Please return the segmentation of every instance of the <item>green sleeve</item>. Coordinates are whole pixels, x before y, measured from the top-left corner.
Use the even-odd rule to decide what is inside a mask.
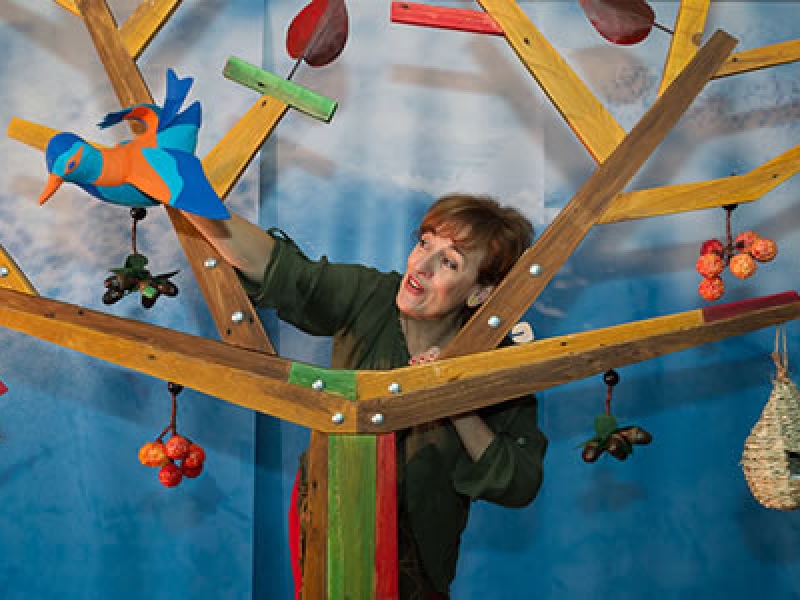
[[[332,336],[342,329],[349,326],[359,315],[364,305],[370,301],[381,279],[378,271],[360,265],[330,263],[324,255],[317,261],[310,260],[285,233],[279,230],[271,229],[267,232],[275,238],[275,246],[262,281],[257,285],[242,279],[245,289],[256,306],[276,309],[279,318],[312,335]]]
[[[537,401],[535,396],[530,395],[481,411],[481,415],[495,432],[495,438],[478,461],[474,461],[465,453],[460,457],[453,475],[453,482],[455,490],[473,499],[481,499],[508,507],[524,507],[534,499],[542,483],[544,457],[548,441],[537,426]]]

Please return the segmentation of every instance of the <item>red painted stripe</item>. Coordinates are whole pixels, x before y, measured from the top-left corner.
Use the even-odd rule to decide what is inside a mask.
[[[378,435],[376,443],[377,458],[376,465],[376,517],[375,580],[375,600],[398,600],[398,594],[397,493],[396,437],[394,433]]]
[[[800,301],[800,295],[795,291],[788,291],[778,294],[754,298],[741,301],[712,306],[702,309],[704,322],[710,322],[742,315],[748,312],[760,309],[776,307],[795,302]]]
[[[485,12],[473,10],[434,6],[404,2],[393,2],[391,6],[391,21],[397,23],[430,27],[495,35],[504,35],[502,28]]]

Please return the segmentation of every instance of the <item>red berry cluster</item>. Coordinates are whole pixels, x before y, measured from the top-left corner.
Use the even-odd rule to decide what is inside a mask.
[[[753,275],[757,268],[757,262],[767,262],[773,260],[777,254],[777,246],[774,240],[760,237],[756,232],[748,230],[738,234],[735,240],[725,245],[718,239],[707,240],[702,244],[699,257],[696,264],[696,269],[704,278],[700,283],[698,289],[699,294],[707,301],[715,301],[723,296],[725,289],[721,274],[727,266],[733,275],[741,279],[746,279]]]
[[[161,483],[167,487],[175,487],[182,481],[183,477],[195,478],[201,474],[205,460],[205,451],[201,446],[192,442],[187,438],[178,434],[176,425],[177,403],[177,395],[182,390],[182,386],[169,382],[168,387],[172,397],[172,412],[170,422],[155,441],[145,443],[140,449],[138,454],[140,462],[146,466],[160,468],[158,476]],[[167,432],[173,433],[166,443],[162,441]]]
[[[185,437],[175,434],[165,443],[159,438],[152,442],[145,443],[139,450],[139,461],[146,466],[160,468],[158,476],[161,483],[167,487],[175,487],[182,481],[183,477],[195,478],[202,472],[205,459],[205,451],[200,445],[193,443]]]

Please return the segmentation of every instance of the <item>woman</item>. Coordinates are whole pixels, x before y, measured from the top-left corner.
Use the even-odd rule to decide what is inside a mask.
[[[488,197],[450,194],[435,202],[422,219],[415,247],[408,256],[405,273],[384,273],[359,265],[330,264],[325,257],[311,262],[290,239],[273,230],[266,232],[235,215],[229,221],[211,221],[187,215],[216,248],[241,274],[243,283],[256,305],[276,308],[278,317],[313,335],[334,336],[331,367],[347,369],[390,369],[436,358],[476,308],[481,305],[532,241],[533,230],[528,220],[513,208],[503,207]],[[467,520],[471,500],[480,499],[518,508],[532,502],[541,484],[543,458],[547,443],[537,426],[535,397],[531,396],[398,433],[398,483],[400,599],[447,598],[455,573],[460,537]]]

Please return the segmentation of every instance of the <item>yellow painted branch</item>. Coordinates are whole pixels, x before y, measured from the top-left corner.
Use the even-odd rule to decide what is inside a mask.
[[[680,6],[664,68],[658,94],[660,95],[691,60],[701,45],[702,36],[705,26],[710,0],[681,0]]]
[[[770,191],[800,171],[800,144],[747,174],[705,181],[623,193],[617,196],[612,204],[604,213],[599,223],[609,223],[725,206],[729,204],[741,204],[757,200]]]
[[[276,99],[264,96],[249,109],[203,159],[203,166],[209,180],[220,197],[225,198],[278,123],[288,110],[288,105]]]
[[[75,15],[80,17],[81,15],[80,11],[75,1],[76,0],[55,0],[55,2],[65,9],[71,12]]]
[[[478,0],[481,6],[501,27],[505,33],[505,37],[520,59],[573,131],[598,163],[603,162],[624,138],[625,132],[608,111],[534,25],[520,7],[512,0]]]
[[[120,28],[120,34],[124,46],[133,58],[137,59],[163,27],[181,3],[181,0],[143,0],[132,15]]]
[[[542,390],[604,372],[609,369],[635,363],[800,318],[800,298],[795,291],[782,294],[682,313],[500,349],[388,372],[359,372],[357,379],[359,398],[358,431],[376,433],[394,431],[499,403],[507,399]],[[391,382],[400,385],[401,393],[390,397],[386,391]],[[382,420],[374,419],[375,414],[382,414]]]
[[[0,244],[0,288],[13,290],[32,295],[37,295],[37,291],[13,259]]]
[[[58,130],[26,120],[13,117],[9,123],[7,130],[8,137],[44,152],[49,141],[55,134],[59,133]]]
[[[321,431],[353,432],[355,425],[355,405],[350,400],[288,383],[292,362],[264,353],[240,348],[224,343],[136,321],[125,319],[61,302],[8,290],[0,289],[0,325],[14,330],[163,380],[177,383],[244,407]],[[346,419],[341,425],[333,425],[331,417],[340,411]]]
[[[720,78],[797,61],[800,60],[800,40],[791,40],[785,42],[744,51],[732,55],[726,63],[716,73],[715,78]]]

